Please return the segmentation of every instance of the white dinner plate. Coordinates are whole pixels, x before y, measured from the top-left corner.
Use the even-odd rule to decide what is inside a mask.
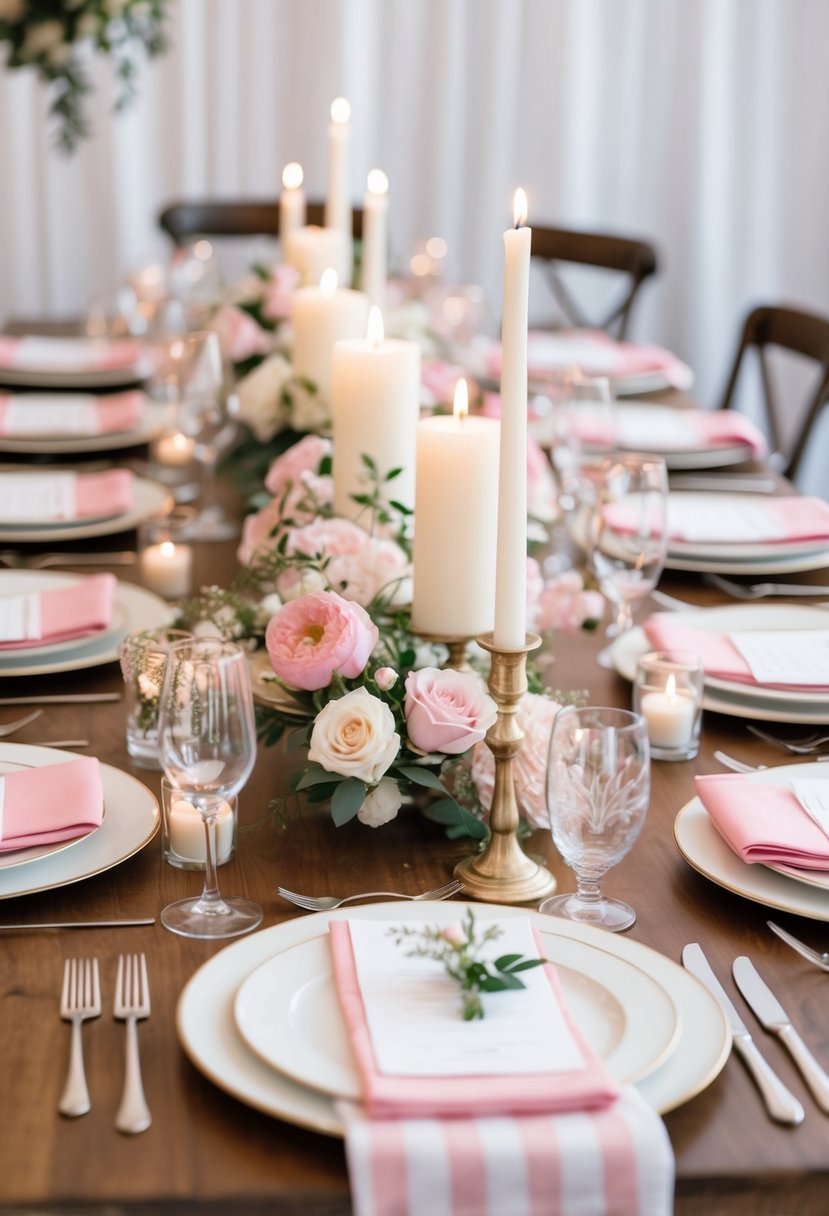
[[[773,909],[829,922],[829,891],[797,880],[759,864],[747,864],[728,846],[715,827],[699,798],[695,797],[680,810],[674,823],[674,835],[679,850],[693,868],[719,886]],[[788,785],[792,777],[826,779],[825,766],[814,763],[782,766],[747,775],[748,780],[770,785]]]
[[[774,576],[829,568],[829,548],[822,548],[794,555],[787,554],[745,560],[738,556],[715,558],[684,557],[671,553],[667,555],[665,566],[669,569],[701,573],[711,573],[745,575],[767,575]]]
[[[140,587],[118,580],[114,594],[112,627],[95,635],[42,647],[29,647],[1,652],[0,657],[0,678],[50,674],[96,666],[117,660],[118,645],[128,633],[142,629],[156,629],[170,624],[173,617],[172,607],[154,594]],[[44,571],[24,570],[2,570],[0,574],[0,595],[24,594],[68,586],[79,582],[84,576]]]
[[[243,1039],[266,1063],[299,1083],[336,1097],[360,1100],[361,1088],[336,990],[327,931],[276,954],[247,978],[237,992],[234,1008],[235,1023]],[[681,1030],[677,1008],[663,987],[638,967],[584,943],[570,941],[542,929],[543,956],[555,964],[567,1006],[588,1043],[621,1085],[635,1082],[657,1069],[675,1047]]]
[[[809,869],[805,869],[780,863],[764,863],[769,869],[795,881],[829,892],[829,871],[824,871]]]
[[[25,866],[0,869],[0,900],[40,892],[77,882],[108,869],[132,856],[147,844],[158,830],[160,815],[157,800],[150,790],[134,777],[106,764],[100,764],[106,813],[100,827],[68,848],[40,858]],[[78,759],[76,754],[43,747],[0,742],[0,762],[28,767],[42,767]]]
[[[128,510],[118,514],[93,519],[86,517],[63,521],[44,521],[25,525],[18,523],[0,523],[0,542],[34,542],[70,541],[107,535],[134,529],[139,523],[153,515],[167,513],[172,508],[174,500],[168,489],[159,483],[136,476],[133,480],[133,506]]]
[[[93,345],[92,340],[81,338],[60,338],[38,337],[45,347],[51,347],[49,362],[31,363],[27,366],[7,366],[0,363],[0,384],[5,386],[56,389],[91,389],[124,387],[142,382],[151,374],[152,364],[146,352],[140,350],[135,342],[129,352],[134,358],[111,367],[82,362],[77,356],[80,351]],[[67,354],[65,364],[58,364],[58,348]]]
[[[342,1136],[343,1128],[330,1097],[293,1081],[268,1066],[244,1043],[235,1026],[233,1008],[237,990],[250,973],[275,953],[318,936],[335,913],[304,915],[246,937],[224,948],[197,971],[183,991],[177,1007],[177,1029],[182,1046],[194,1065],[219,1087],[258,1110],[324,1134]],[[473,908],[479,919],[526,915],[539,930],[587,944],[638,966],[666,990],[681,1015],[680,1036],[677,1047],[663,1064],[636,1086],[653,1108],[662,1114],[682,1104],[707,1087],[721,1071],[731,1048],[731,1034],[719,1005],[698,981],[675,962],[631,939],[558,920],[552,930],[549,918],[523,909],[477,904]],[[466,904],[370,904],[350,910],[349,916],[368,919],[456,919]]]
[[[812,538],[789,541],[707,540],[687,540],[669,537],[669,556],[684,559],[715,560],[719,561],[730,560],[738,563],[761,560],[773,561],[825,552],[828,546],[826,540]],[[761,512],[773,502],[768,495],[739,493],[706,493],[701,500],[699,492],[671,491],[669,503],[691,510],[699,507],[702,501],[707,511],[726,512],[732,510]]]
[[[0,452],[37,455],[56,455],[93,452],[108,452],[146,444],[164,427],[167,416],[167,406],[152,402],[147,398],[139,425],[132,430],[87,436],[55,437],[40,436],[22,437],[0,436]]]

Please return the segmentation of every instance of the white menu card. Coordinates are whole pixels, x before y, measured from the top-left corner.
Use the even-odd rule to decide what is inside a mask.
[[[823,687],[829,686],[829,628],[818,630],[786,631],[751,631],[729,634],[730,640],[749,666],[752,675],[758,683]]]

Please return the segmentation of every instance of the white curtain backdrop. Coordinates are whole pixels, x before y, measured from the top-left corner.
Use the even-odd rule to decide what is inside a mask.
[[[138,103],[121,118],[110,114],[111,74],[106,62],[94,63],[93,135],[70,160],[52,149],[43,91],[29,71],[0,71],[0,315],[82,314],[91,298],[169,248],[155,221],[163,204],[180,197],[276,197],[282,165],[294,159],[303,163],[309,195],[325,195],[327,113],[333,96],[344,94],[352,104],[354,201],[359,201],[368,168],[380,165],[390,177],[392,249],[402,263],[418,239],[438,233],[448,241],[451,277],[483,284],[498,315],[503,231],[509,221],[513,188],[521,183],[530,199],[530,220],[644,235],[659,245],[663,273],[644,293],[633,335],[665,343],[694,367],[700,401],[713,401],[720,393],[742,315],[759,301],[787,301],[829,312],[829,70],[829,4],[824,0],[170,0],[172,49],[140,72]],[[541,283],[535,282],[533,309],[544,310]]]

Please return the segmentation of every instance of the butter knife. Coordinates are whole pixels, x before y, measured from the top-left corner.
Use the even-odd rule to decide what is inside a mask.
[[[771,1118],[782,1123],[794,1125],[800,1124],[806,1116],[803,1107],[772,1070],[760,1052],[732,1002],[725,992],[709,964],[700,946],[693,942],[685,946],[682,953],[682,961],[685,968],[700,980],[719,1003],[725,1014],[732,1032],[734,1047],[739,1053],[757,1086]]]
[[[740,956],[734,961],[732,969],[735,981],[745,999],[766,1030],[777,1035],[787,1048],[813,1095],[819,1107],[829,1114],[829,1076],[820,1066],[798,1033],[784,1009],[757,971],[751,960],[745,956]]]

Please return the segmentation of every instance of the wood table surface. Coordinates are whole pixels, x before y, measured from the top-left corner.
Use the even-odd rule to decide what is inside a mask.
[[[143,928],[3,933],[0,948],[0,1111],[0,1212],[120,1213],[341,1216],[351,1211],[342,1143],[257,1112],[217,1088],[191,1064],[177,1040],[176,1003],[187,980],[223,946],[173,936],[157,924]],[[739,954],[750,954],[785,1005],[819,1060],[829,1067],[829,978],[790,951],[765,927],[769,909],[720,888],[691,869],[673,843],[673,821],[692,794],[694,774],[722,771],[711,753],[720,747],[752,763],[785,763],[784,754],[750,736],[744,720],[706,713],[699,757],[683,763],[655,762],[647,824],[633,850],[607,877],[605,889],[635,905],[638,919],[628,935],[678,961],[685,942],[698,941],[731,995],[730,963]],[[733,1056],[708,1089],[665,1117],[677,1161],[677,1213],[801,1214],[829,1212],[829,1116],[820,1112],[784,1050],[747,1014],[746,1019],[767,1059],[806,1107],[806,1122],[794,1130],[770,1122],[742,1062]],[[264,907],[266,927],[303,915],[276,897],[278,883],[301,891],[346,893],[381,888],[414,892],[445,882],[469,845],[445,839],[440,828],[410,809],[377,831],[354,821],[337,830],[324,807],[305,807],[282,826],[269,811],[269,801],[285,788],[286,762],[279,749],[261,750],[254,774],[240,797],[240,831],[235,859],[218,871],[223,891],[253,897]],[[169,901],[197,892],[200,875],[173,869],[162,860],[158,835],[142,852],[105,873],[67,887],[0,903],[0,924],[154,915]],[[147,952],[153,1013],[138,1029],[152,1127],[139,1137],[121,1136],[113,1126],[123,1079],[124,1026],[111,1017],[117,957],[122,950]],[[82,1118],[67,1121],[56,1112],[67,1064],[69,1028],[57,1015],[64,959],[93,954],[101,961],[104,1014],[82,1032],[93,1110]],[[78,736],[92,740],[92,755],[135,775],[157,794],[160,776],[132,768],[124,744],[124,703],[113,705],[48,706],[43,717],[15,735],[15,743]],[[564,689],[586,689],[593,704],[630,705],[630,686],[594,661],[601,637],[580,632],[557,638],[551,684]],[[121,690],[116,664],[74,673],[0,680],[0,695]],[[235,570],[234,544],[197,545],[196,578],[198,583],[226,582]],[[676,596],[701,605],[725,601],[697,575],[668,573],[660,586]],[[814,946],[829,946],[829,928],[822,923],[776,912],[773,917]],[[545,855],[563,891],[575,885],[546,833],[535,833],[530,848]],[[98,542],[101,551],[133,546],[134,533]],[[0,706],[0,726],[22,712]],[[131,569],[118,576],[136,581]]]

